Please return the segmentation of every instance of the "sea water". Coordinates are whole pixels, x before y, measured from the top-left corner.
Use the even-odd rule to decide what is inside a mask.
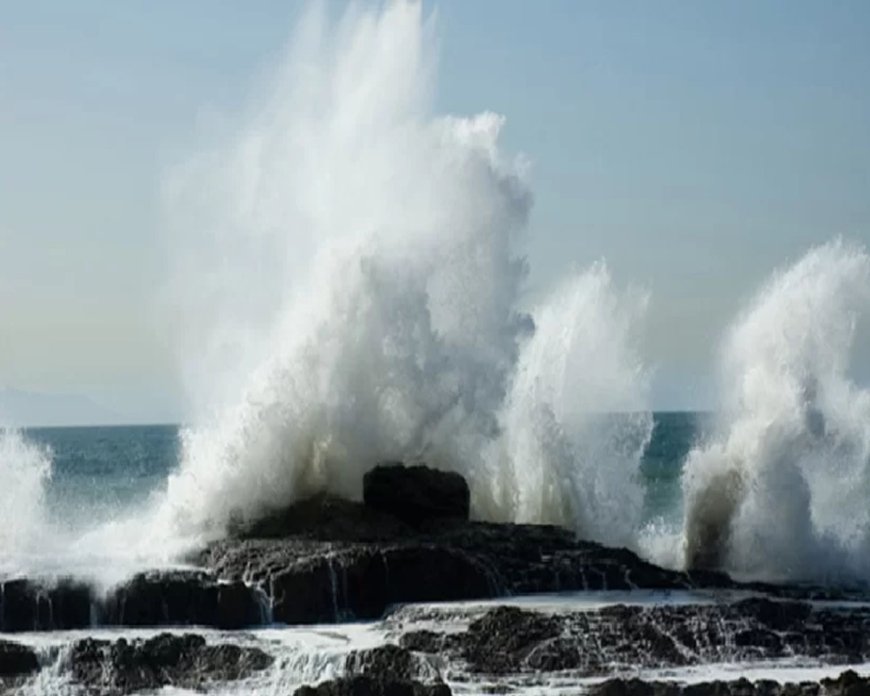
[[[29,428],[23,431],[23,437],[49,457],[50,463],[45,482],[45,507],[50,525],[59,529],[84,532],[122,515],[125,509],[138,509],[165,490],[167,477],[178,465],[181,427],[174,425],[137,425],[130,426]],[[709,428],[710,414],[691,412],[655,412],[650,444],[644,453],[639,473],[644,495],[643,524],[662,519],[678,522],[682,517],[680,478],[685,457]]]

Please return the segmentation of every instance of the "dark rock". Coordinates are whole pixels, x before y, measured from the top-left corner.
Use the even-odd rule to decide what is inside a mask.
[[[452,692],[446,684],[424,684],[419,682],[397,679],[390,679],[380,680],[365,676],[343,678],[324,682],[316,686],[304,686],[299,688],[294,692],[294,696],[451,696]]]
[[[839,678],[833,679],[825,679],[821,680],[821,684],[824,688],[827,696],[867,696],[870,692],[870,678],[862,677],[853,671],[849,670],[840,674]]]
[[[78,629],[88,627],[91,623],[94,600],[90,587],[66,578],[52,584],[21,578],[4,581],[0,587],[0,629],[7,632]]]
[[[639,679],[611,679],[591,687],[589,692],[593,696],[679,696],[681,689],[678,684],[663,682],[646,682]]]
[[[111,695],[132,693],[146,689],[153,690],[166,686],[199,689],[209,682],[239,680],[270,666],[274,659],[257,648],[245,648],[233,645],[208,645],[202,636],[191,634],[179,635],[161,634],[145,641],[120,639],[113,642],[90,639],[81,640],[75,643],[66,659],[65,668],[70,671],[75,682],[88,688],[89,693]]]
[[[532,652],[548,644],[560,634],[560,624],[555,618],[513,607],[500,607],[488,612],[470,625],[463,648],[463,656],[478,671],[495,674],[522,671],[527,668],[540,669],[540,665],[530,665],[527,661]],[[573,663],[551,664],[550,669],[565,669],[575,666],[576,658]]]
[[[485,564],[461,550],[432,544],[380,545],[358,544],[328,544],[321,542],[281,540],[249,540],[226,542],[213,546],[206,561],[217,574],[234,581],[245,577],[261,585],[270,596],[273,620],[291,624],[305,624],[351,619],[371,619],[380,617],[391,604],[493,597],[499,593],[497,584]]]
[[[594,543],[579,541],[570,532],[555,527],[528,525],[506,525],[444,521],[429,521],[414,533],[392,540],[365,543],[344,539],[328,541],[298,537],[283,539],[230,539],[215,543],[197,558],[218,577],[257,584],[271,597],[275,620],[290,623],[308,623],[351,618],[377,618],[390,604],[487,598],[502,595],[589,589],[593,590],[646,588],[653,589],[691,588],[695,583],[691,575],[658,568],[624,549],[610,549]]]
[[[380,464],[365,474],[363,482],[363,498],[366,506],[384,513],[388,513],[409,524],[416,526],[429,519],[442,518],[468,519],[470,508],[470,491],[464,478],[457,473],[440,471],[422,465],[407,467],[400,463]]]
[[[213,625],[219,628],[228,630],[239,629],[267,623],[270,619],[264,606],[266,598],[259,595],[257,590],[239,581],[225,583],[220,583],[217,587],[217,613]]]
[[[282,510],[271,511],[255,521],[237,523],[231,531],[231,535],[240,538],[279,538],[292,537],[319,540],[372,541],[391,540],[411,535],[413,530],[395,516],[376,510],[358,502],[349,501],[329,494],[320,494],[308,499],[297,502]]]
[[[290,623],[307,623],[348,619],[371,619],[380,617],[390,604],[490,597],[495,594],[486,569],[460,551],[439,547],[389,547],[378,551],[369,548],[346,550],[326,557],[307,559],[272,577],[270,584],[275,620]]]
[[[737,602],[736,609],[750,614],[766,627],[774,631],[786,631],[800,629],[812,611],[811,606],[804,602],[778,601],[765,597],[754,597]]]
[[[0,679],[20,676],[30,674],[39,670],[39,666],[36,654],[31,648],[14,642],[0,640]]]
[[[739,663],[801,657],[824,663],[864,662],[870,659],[870,608],[864,606],[825,608],[804,604],[753,600],[724,604],[632,606],[615,605],[596,610],[566,611],[554,615],[512,607],[495,607],[471,623],[465,632],[446,634],[422,631],[408,633],[399,640],[401,647],[425,653],[435,653],[455,663],[466,664],[472,673],[503,674],[526,674],[567,670],[586,676],[606,675],[620,670],[661,669],[726,662]],[[800,616],[807,617],[799,630],[773,632],[770,623],[787,627]]]
[[[408,681],[430,677],[432,671],[428,664],[422,663],[420,659],[409,650],[395,645],[388,644],[373,649],[354,651],[348,655],[345,667],[347,674],[353,676],[361,675],[371,677],[381,681],[386,680],[399,680]]]
[[[256,590],[239,581],[221,584],[211,575],[203,571],[174,570],[140,573],[112,590],[103,605],[101,623],[108,625],[133,626],[197,625],[233,629],[260,624],[262,620],[260,602]]]
[[[413,651],[427,653],[438,653],[445,649],[449,644],[452,647],[458,647],[459,643],[450,640],[452,636],[448,634],[439,633],[429,630],[420,630],[406,633],[401,636],[399,642],[400,646]]]
[[[745,678],[726,682],[722,681],[707,682],[685,685],[673,682],[648,682],[637,679],[611,679],[590,687],[590,696],[868,696],[870,692],[870,679],[864,678],[849,670],[835,679],[823,679],[820,683],[810,682],[781,684],[771,680],[760,680],[752,682]]]
[[[497,596],[585,590],[606,590],[719,588],[748,590],[784,598],[847,599],[850,593],[837,589],[741,584],[716,571],[679,572],[654,566],[627,549],[616,549],[577,539],[574,533],[554,526],[479,523],[456,517],[438,517],[455,503],[467,511],[467,486],[459,476],[420,467],[380,466],[366,475],[366,506],[321,494],[237,530],[238,536],[213,544],[193,558],[216,577],[258,586],[269,598],[275,620],[293,624],[380,617],[390,604],[475,599]],[[800,630],[801,616],[792,612],[803,607],[760,603],[757,628],[774,648],[779,631]],[[841,634],[854,653],[861,650],[861,636]],[[684,634],[681,639],[689,649],[695,649],[694,641],[705,636]],[[738,638],[753,643],[761,642],[761,633]]]

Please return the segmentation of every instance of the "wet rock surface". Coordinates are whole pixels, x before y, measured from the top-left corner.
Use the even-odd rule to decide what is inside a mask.
[[[238,630],[272,621],[300,624],[379,618],[394,604],[483,599],[514,595],[591,590],[671,590],[697,588],[751,589],[785,597],[845,597],[843,590],[739,584],[717,571],[678,572],[658,567],[627,551],[577,539],[573,533],[555,526],[496,524],[468,521],[468,487],[459,475],[417,466],[384,465],[369,472],[364,486],[366,502],[354,502],[324,494],[269,512],[254,521],[236,520],[231,537],[212,544],[189,560],[200,569],[152,571],[138,574],[99,597],[88,585],[72,580],[44,582],[18,578],[0,582],[0,630],[7,632],[85,628],[89,626],[141,626],[196,625]]]
[[[554,615],[512,607],[496,607],[474,621],[464,633],[441,633],[434,631],[411,631],[401,636],[400,645],[412,651],[448,656],[467,665],[471,673],[508,674],[567,671],[586,676],[606,675],[622,670],[655,669],[728,662],[750,662],[800,656],[830,664],[858,663],[870,659],[870,607],[841,608],[812,607],[809,603],[753,598],[726,604],[634,606],[614,605],[597,610],[564,612]]]
[[[193,559],[220,578],[259,586],[271,600],[274,620],[299,624],[380,617],[390,605],[398,603],[483,599],[511,595],[591,590],[669,590],[699,588],[745,589],[794,598],[847,596],[840,590],[737,583],[723,573],[711,571],[676,572],[645,562],[631,551],[580,540],[571,532],[554,526],[495,524],[468,521],[468,487],[460,475],[435,471],[424,466],[412,467],[393,464],[379,466],[365,475],[363,504],[322,494],[271,513],[252,523],[236,525],[234,537],[213,544]]]
[[[113,589],[100,605],[98,621],[101,625],[120,626],[201,625],[227,629],[237,629],[262,624],[264,619],[262,603],[256,591],[242,582],[220,582],[211,574],[201,571],[176,570],[141,573]]]
[[[440,682],[441,676],[438,668],[424,655],[394,644],[386,644],[376,648],[351,652],[346,659],[345,670],[348,676],[364,676],[383,681],[392,680]]]
[[[202,636],[194,634],[177,635],[161,634],[150,639],[130,641],[120,639],[114,642],[90,639],[78,640],[72,647],[64,666],[71,674],[74,682],[86,688],[89,694],[112,696],[171,686],[193,689],[200,689],[211,683],[239,680],[270,666],[274,659],[259,649],[226,644],[209,645]]]
[[[204,570],[166,570],[140,573],[111,589],[104,595],[98,595],[90,586],[71,580],[14,579],[0,583],[0,630],[10,633],[32,631],[70,630],[98,626],[160,626],[198,625],[226,629],[238,629],[262,624],[265,619],[265,605],[267,601],[259,589],[240,582],[223,582]]]
[[[217,542],[195,557],[195,561],[225,580],[256,585],[271,599],[274,620],[294,624],[377,618],[392,604],[401,603],[493,598],[505,595],[587,590],[682,589],[697,587],[735,587],[734,583],[722,573],[683,573],[663,569],[644,561],[630,551],[578,540],[572,532],[553,526],[492,524],[441,518],[417,520],[415,526],[367,505],[320,495],[271,514],[253,525],[238,527],[238,536]]]
[[[14,642],[2,640],[0,644],[0,679],[16,678],[36,672],[39,668],[37,656],[31,648]]]
[[[870,692],[870,679],[858,675],[852,671],[847,671],[832,679],[824,679],[819,682],[781,683],[770,680],[760,680],[752,682],[744,678],[731,681],[718,681],[704,682],[688,685],[671,682],[648,682],[638,679],[613,679],[594,686],[590,690],[591,696],[867,696]]]
[[[18,578],[0,582],[0,630],[7,632],[62,630],[86,627],[91,623],[95,600],[92,589],[88,585],[72,580],[61,580],[48,586],[28,579]]]
[[[425,684],[418,682],[393,678],[389,679],[377,679],[365,676],[357,676],[327,681],[315,686],[304,686],[297,689],[292,696],[451,696],[452,692],[449,687],[444,684]]]

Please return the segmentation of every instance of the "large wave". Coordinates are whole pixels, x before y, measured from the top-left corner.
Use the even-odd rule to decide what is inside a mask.
[[[316,10],[306,17],[263,95],[245,112],[238,132],[175,169],[168,188],[181,345],[195,418],[183,434],[182,462],[171,479],[159,515],[167,534],[220,535],[232,516],[252,516],[321,488],[359,497],[363,473],[381,459],[419,461],[462,472],[471,483],[473,514],[482,518],[561,522],[607,540],[628,538],[624,519],[633,520],[642,503],[636,468],[650,429],[644,373],[634,348],[634,324],[645,298],[614,289],[604,265],[577,274],[532,312],[521,310],[526,263],[517,250],[531,205],[525,159],[504,156],[498,141],[505,119],[489,112],[465,119],[432,114],[435,36],[418,3],[395,2],[376,12],[353,9],[334,27]]]
[[[719,435],[690,452],[684,471],[685,523],[684,527],[686,564],[691,567],[721,567],[743,575],[776,579],[838,580],[870,577],[870,509],[867,504],[870,485],[870,391],[857,386],[849,377],[849,361],[857,321],[870,299],[870,259],[864,249],[837,241],[813,249],[791,268],[775,274],[731,330],[723,351],[725,398]]]

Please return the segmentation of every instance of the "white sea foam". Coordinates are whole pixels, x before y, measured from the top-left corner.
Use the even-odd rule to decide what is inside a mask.
[[[730,331],[723,353],[725,393],[720,432],[690,453],[684,471],[686,563],[691,566],[717,566],[755,577],[825,580],[868,577],[870,570],[870,509],[867,505],[870,468],[870,391],[857,386],[848,375],[850,356],[857,321],[870,299],[870,259],[864,249],[836,241],[810,250],[796,265],[775,274]]]
[[[253,515],[322,487],[357,498],[363,473],[381,459],[419,461],[462,472],[471,482],[473,513],[483,518],[562,522],[604,541],[627,541],[643,504],[636,469],[650,429],[644,371],[635,350],[633,325],[645,302],[643,294],[618,291],[603,264],[575,275],[531,316],[520,310],[525,262],[516,249],[531,205],[525,160],[503,154],[498,141],[505,119],[489,112],[468,118],[434,115],[431,108],[435,60],[434,33],[419,4],[399,1],[376,11],[353,10],[334,27],[315,11],[304,22],[265,92],[246,112],[240,130],[175,170],[167,190],[173,226],[169,249],[177,264],[172,287],[178,299],[183,354],[196,417],[183,436],[183,458],[157,514],[162,536],[220,535],[232,514]],[[603,415],[610,410],[638,415]]]
[[[14,569],[22,555],[26,555],[37,549],[46,541],[47,531],[46,486],[51,474],[51,453],[48,449],[29,442],[19,430],[6,429],[0,431],[0,571],[8,572]]]

